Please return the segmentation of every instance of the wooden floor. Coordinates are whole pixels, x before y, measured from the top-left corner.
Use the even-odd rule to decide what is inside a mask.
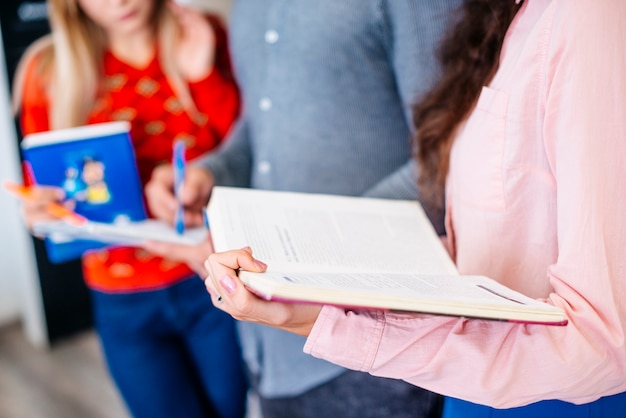
[[[37,349],[26,340],[18,323],[0,327],[0,418],[48,418],[53,417],[76,418],[130,418],[104,366],[97,337],[93,332],[85,332],[57,343],[51,349]]]

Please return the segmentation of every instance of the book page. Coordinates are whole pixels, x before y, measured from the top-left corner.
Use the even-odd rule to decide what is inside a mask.
[[[254,273],[241,271],[239,276],[250,289],[265,299],[293,302],[306,302],[337,305],[346,307],[400,310],[439,314],[482,318],[556,324],[563,325],[566,321],[563,311],[548,304],[535,300],[502,285],[493,280],[483,276],[434,276],[411,274],[376,274],[360,273],[356,274],[310,273]]]
[[[194,245],[203,242],[207,236],[207,230],[203,227],[188,229],[182,234],[178,234],[171,225],[161,221],[151,220],[128,222],[123,222],[108,224],[90,221],[83,225],[78,226],[62,221],[54,221],[38,222],[33,225],[33,232],[37,235],[47,236],[51,240],[56,243],[70,242],[76,239],[89,240],[110,244],[127,245],[140,245],[148,240],[168,242],[178,244]]]
[[[364,273],[352,274],[348,273],[340,274],[327,273],[323,274],[307,273],[276,273],[263,274],[247,272],[242,272],[241,277],[246,283],[259,290],[264,289],[275,291],[282,285],[299,285],[300,289],[309,288],[300,292],[304,294],[310,292],[314,287],[322,295],[326,290],[330,294],[340,291],[349,291],[355,302],[360,298],[370,296],[376,299],[391,299],[395,297],[428,300],[432,303],[436,301],[445,304],[449,304],[453,301],[487,305],[529,305],[544,306],[544,304],[503,286],[492,280],[482,276],[439,276],[412,274],[372,274]]]
[[[256,257],[269,265],[269,271],[354,272],[388,272],[430,274],[456,274],[456,269],[423,211],[417,202],[282,192],[216,187],[212,194],[207,213],[216,251],[241,248],[248,245],[252,248]]]

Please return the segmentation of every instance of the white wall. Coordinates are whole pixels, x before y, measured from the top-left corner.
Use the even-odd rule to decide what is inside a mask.
[[[33,247],[26,229],[21,219],[20,209],[16,199],[0,189],[0,325],[19,318],[23,320],[26,333],[33,344],[40,346],[47,344],[47,336],[41,298],[38,275],[35,262]],[[0,64],[0,183],[8,180],[22,182],[16,134],[10,104],[7,75],[5,66]],[[0,62],[4,62],[3,44],[0,40]]]

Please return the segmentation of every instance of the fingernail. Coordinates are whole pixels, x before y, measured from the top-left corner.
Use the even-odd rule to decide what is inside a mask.
[[[254,263],[260,270],[265,270],[267,267],[268,266],[264,263],[258,260],[255,260]]]
[[[235,290],[236,289],[234,281],[228,276],[224,276],[220,281],[221,284],[226,291],[230,294],[232,294]]]

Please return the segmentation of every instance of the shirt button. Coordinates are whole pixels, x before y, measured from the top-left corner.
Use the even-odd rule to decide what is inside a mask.
[[[267,161],[260,161],[258,167],[258,171],[263,174],[266,174],[270,172],[271,168],[271,164]]]
[[[266,111],[270,110],[272,106],[272,102],[269,98],[265,97],[266,98],[262,98],[259,102],[259,107],[261,110]]]
[[[270,44],[273,44],[277,42],[279,38],[279,35],[277,31],[273,30],[269,30],[265,32],[265,41]]]

